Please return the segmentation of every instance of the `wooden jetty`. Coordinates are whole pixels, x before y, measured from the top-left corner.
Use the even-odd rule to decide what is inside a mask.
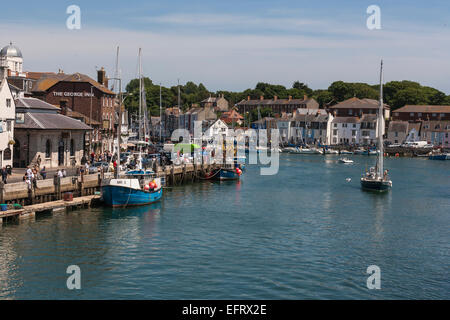
[[[76,208],[83,208],[90,207],[96,200],[100,199],[100,195],[90,195],[86,196],[78,197],[70,201],[59,200],[55,201],[48,202],[35,204],[26,206],[20,209],[15,209],[4,211],[0,211],[0,222],[11,220],[29,218],[34,216],[39,213],[46,212],[50,212],[63,210],[65,211],[72,210]]]

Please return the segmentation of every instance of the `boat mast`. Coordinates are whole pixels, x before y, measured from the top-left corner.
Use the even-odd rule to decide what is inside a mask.
[[[116,80],[114,81],[119,81],[119,92],[118,97],[119,101],[119,113],[118,111],[119,116],[118,122],[117,145],[118,143],[116,166],[116,173],[117,177],[119,177],[120,171],[120,153],[121,141],[122,119],[122,94],[121,79],[119,71],[119,46],[117,46],[116,65],[116,77],[115,75]]]
[[[138,73],[139,81],[139,112],[138,110],[139,117],[138,121],[139,125],[138,132],[139,140],[143,139],[142,138],[141,131],[141,118],[142,98],[142,91],[141,72],[141,48],[139,48],[139,65],[138,69],[139,69]]]
[[[384,123],[383,110],[383,60],[381,60],[380,75],[380,98],[379,102],[378,121],[378,142],[379,146],[378,165],[377,163],[378,171],[378,176],[383,179],[383,164],[384,156],[383,133]]]
[[[141,154],[142,150],[142,143],[140,143],[142,138],[141,129],[142,131],[142,115],[141,117],[142,109],[142,74],[141,55],[141,48],[139,48],[139,141],[138,139],[139,147],[139,168],[142,169],[142,158]]]
[[[162,142],[162,98],[161,83],[160,84],[160,142]]]

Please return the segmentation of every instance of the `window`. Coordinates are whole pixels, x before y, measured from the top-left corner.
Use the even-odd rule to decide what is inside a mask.
[[[339,130],[335,129],[333,131],[333,135],[337,135],[337,131]]]
[[[343,126],[341,127],[345,127],[346,128],[347,127],[347,123],[345,123],[341,125]]]
[[[418,116],[421,117],[422,115],[421,111],[420,113],[419,111]]]
[[[11,106],[11,99],[7,98],[6,101],[6,107],[10,108]]]
[[[337,138],[333,138],[333,143],[337,143]]]
[[[6,160],[11,160],[11,150],[10,148],[6,148],[3,153],[3,159]]]
[[[16,113],[16,117],[15,122],[18,123],[24,123],[24,113]]]
[[[334,123],[334,128],[337,128],[337,123]]]
[[[349,115],[352,115],[353,114],[353,110],[351,109],[349,109],[348,112]]]
[[[445,117],[445,113],[441,113],[440,115],[441,117]]]
[[[433,112],[432,117],[436,117],[437,115],[438,114],[434,113]]]
[[[414,113],[410,113],[410,116],[413,117],[414,117]]]
[[[51,156],[51,141],[48,139],[46,142],[46,147],[45,156],[46,158],[50,158]]]
[[[356,124],[352,124],[354,125],[351,127],[356,128]]]
[[[11,120],[7,120],[6,124],[7,122],[7,127],[6,131],[11,131],[12,130],[11,126],[12,128],[11,124]]]
[[[398,132],[395,132],[395,137],[398,137]]]
[[[75,146],[74,139],[71,139],[70,142],[70,156],[75,156]]]
[[[352,130],[352,136],[356,136],[356,130]]]

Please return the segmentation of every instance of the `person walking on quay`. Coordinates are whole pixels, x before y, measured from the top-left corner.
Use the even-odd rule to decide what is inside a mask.
[[[47,171],[46,173],[46,168],[44,165],[43,167],[40,171],[40,173],[44,181],[46,179]]]
[[[36,161],[38,169],[39,168],[40,168],[41,161],[41,157],[39,154],[38,157]]]
[[[62,175],[62,177],[66,177],[67,175],[66,169],[64,167],[61,171]]]
[[[86,162],[85,166],[86,174],[89,174],[89,162]]]
[[[4,184],[7,184],[7,172],[6,167],[4,167],[0,169],[1,174],[1,178]]]

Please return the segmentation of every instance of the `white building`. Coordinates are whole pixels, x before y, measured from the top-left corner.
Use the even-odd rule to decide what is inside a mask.
[[[227,136],[229,132],[228,131],[229,129],[225,122],[224,122],[220,119],[215,122],[205,131],[204,136],[205,138],[209,139],[213,137],[217,137],[218,135]]]
[[[3,78],[0,83],[0,167],[2,168],[8,165],[12,167],[13,151],[14,133],[15,111],[15,103],[10,89],[6,78]]]
[[[0,51],[0,80],[7,77],[24,77],[26,76],[23,70],[23,58],[20,49],[10,43],[8,46],[3,47]]]
[[[359,144],[360,140],[360,129],[361,125],[359,117],[336,117],[331,121],[330,136],[330,145],[346,144],[351,145]]]

